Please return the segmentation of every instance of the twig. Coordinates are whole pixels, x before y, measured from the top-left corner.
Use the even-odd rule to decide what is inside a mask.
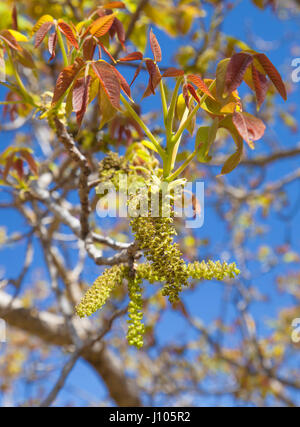
[[[80,223],[81,225],[81,236],[83,239],[88,235],[89,231],[89,224],[88,219],[90,211],[89,200],[89,196],[88,177],[91,171],[87,159],[76,146],[75,142],[70,134],[68,133],[66,128],[62,122],[56,117],[54,120],[55,123],[57,136],[64,145],[70,156],[79,166],[81,171],[80,175],[79,184],[79,195],[81,207]]]

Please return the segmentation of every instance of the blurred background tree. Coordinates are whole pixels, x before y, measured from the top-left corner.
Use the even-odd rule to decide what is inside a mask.
[[[267,126],[266,132],[253,151],[247,150],[235,171],[227,177],[217,177],[234,144],[227,133],[218,132],[211,163],[203,164],[192,162],[184,172],[185,179],[205,181],[205,223],[201,229],[184,229],[184,222],[177,220],[178,242],[186,260],[209,259],[236,262],[242,273],[235,279],[221,282],[195,281],[183,294],[180,304],[172,305],[162,296],[157,285],[148,285],[144,296],[145,342],[141,350],[130,348],[125,340],[127,293],[122,287],[116,288],[106,306],[92,318],[81,320],[74,314],[74,308],[84,292],[103,269],[90,259],[76,230],[80,207],[77,191],[80,179],[78,165],[70,158],[45,120],[40,120],[14,97],[8,97],[9,87],[0,87],[1,105],[0,143],[2,174],[9,172],[18,185],[9,185],[1,180],[0,277],[0,317],[6,321],[6,343],[0,343],[0,399],[2,406],[97,405],[137,406],[200,405],[298,406],[300,401],[299,343],[292,341],[295,319],[300,318],[299,220],[300,196],[298,159],[300,152],[297,136],[299,115],[296,83],[291,80],[291,59],[300,55],[297,41],[300,5],[298,1],[252,1],[129,0],[117,15],[124,27],[130,51],[139,50],[147,56],[151,55],[147,41],[150,26],[155,32],[163,50],[162,71],[171,66],[214,79],[217,63],[237,51],[251,48],[266,53],[284,76],[288,92],[288,102],[284,104],[271,87],[260,113],[255,113],[255,98],[244,83],[240,90],[243,106],[260,117]],[[30,36],[33,26],[42,15],[48,14],[75,24],[106,2],[62,0],[44,2],[30,0],[0,2],[0,29],[12,28]],[[98,109],[92,106],[88,110],[77,142],[97,172],[97,164],[109,150],[123,155],[130,142],[140,141],[139,130],[120,118],[98,131]],[[18,52],[19,71],[31,93],[44,94],[45,106],[49,102],[63,59],[59,54],[50,63],[45,40],[43,49],[35,49],[33,43],[26,43],[27,52]],[[133,238],[129,231],[127,219],[112,220],[100,219],[93,210],[89,220],[98,235],[97,248],[106,258],[126,251]],[[148,80],[143,68],[133,88],[133,99],[140,104],[137,108],[155,137],[161,135],[160,101],[156,95],[139,102]],[[122,56],[122,43],[117,39],[111,42],[110,51],[116,59]],[[126,62],[119,68],[128,80],[132,79],[136,66]],[[182,157],[191,149],[192,137],[184,134]],[[94,191],[95,181],[90,181],[90,205],[94,208],[97,201]],[[8,155],[13,152],[14,169],[5,172]],[[28,190],[37,180],[40,188],[33,196]],[[12,76],[14,69],[7,63],[5,73]],[[72,115],[70,127],[75,133],[76,122]]]

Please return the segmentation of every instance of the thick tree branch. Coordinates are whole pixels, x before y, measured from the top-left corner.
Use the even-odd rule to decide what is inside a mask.
[[[63,317],[44,311],[39,312],[33,308],[25,308],[20,299],[16,299],[12,302],[9,312],[7,309],[11,302],[12,297],[3,291],[0,291],[0,316],[10,325],[21,329],[25,332],[38,337],[48,344],[65,347],[73,344],[71,336],[67,328]],[[83,357],[97,372],[102,378],[107,387],[111,398],[115,401],[118,406],[141,406],[141,402],[137,390],[132,381],[126,377],[121,361],[107,348],[103,342],[99,342],[99,336],[97,342],[92,346],[85,349],[83,353]],[[73,320],[79,335],[83,341],[88,340],[88,336],[86,332],[82,327],[82,322],[78,319]]]

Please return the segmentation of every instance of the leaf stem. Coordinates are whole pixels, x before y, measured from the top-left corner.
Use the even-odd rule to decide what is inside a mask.
[[[186,120],[182,123],[174,136],[173,141],[175,143],[177,142],[183,132],[189,125],[191,121],[201,106],[208,96],[207,94],[203,94],[203,95],[200,100],[200,102],[192,111],[188,116]],[[214,80],[209,87],[210,92],[214,87],[216,83],[215,80]]]
[[[166,121],[166,127],[167,143],[170,139],[172,135],[172,133],[173,123],[177,98],[179,88],[182,81],[182,78],[178,78],[173,92],[172,97],[167,116]]]
[[[57,30],[58,42],[61,50],[64,64],[65,67],[69,65],[68,59],[64,43],[62,37],[61,33],[58,28]]]
[[[162,78],[160,81],[160,89],[162,105],[163,113],[164,123],[166,127],[167,113],[168,115],[168,113],[166,97],[165,90]]]
[[[14,76],[19,87],[20,91],[24,97],[24,99],[30,103],[30,104],[34,105],[33,101],[31,96],[26,89],[20,77],[16,67],[16,64],[14,64],[13,59],[10,50],[11,49],[7,46],[6,45],[7,49],[6,50],[11,64]]]
[[[165,152],[147,126],[143,121],[138,115],[127,100],[125,98],[122,94],[120,96],[121,100],[125,107],[128,112],[131,116],[140,126],[144,131],[145,133],[156,148],[158,152],[164,161],[165,156]]]
[[[166,179],[167,182],[169,182],[173,181],[176,177],[182,173],[182,172],[188,165],[193,159],[196,156],[197,152],[198,151],[193,151],[186,159],[183,163],[173,174],[169,175]]]

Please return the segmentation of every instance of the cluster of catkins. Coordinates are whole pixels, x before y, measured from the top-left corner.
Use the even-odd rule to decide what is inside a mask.
[[[145,257],[151,264],[152,269],[157,273],[158,277],[164,278],[164,284],[162,290],[163,296],[168,296],[171,304],[179,300],[179,294],[182,290],[182,286],[188,286],[188,277],[186,265],[183,259],[177,243],[173,243],[173,236],[176,232],[172,224],[173,220],[171,217],[138,217],[131,220],[131,226],[137,242],[141,250],[143,250]]]
[[[138,247],[143,253],[146,259],[145,263],[129,265],[122,264],[113,266],[105,270],[101,276],[97,278],[93,285],[89,288],[76,308],[77,314],[81,317],[90,315],[102,307],[109,298],[114,287],[123,285],[127,283],[129,299],[128,312],[128,328],[127,339],[129,344],[139,348],[143,346],[143,336],[145,329],[142,322],[143,314],[142,283],[144,279],[150,283],[159,282],[163,283],[162,294],[168,297],[171,303],[179,302],[179,295],[184,286],[189,286],[188,279],[222,280],[226,278],[233,278],[240,273],[234,262],[230,264],[210,261],[206,262],[197,262],[186,264],[183,259],[178,244],[174,242],[173,238],[176,233],[173,223],[172,215],[168,216],[162,215],[164,205],[161,200],[160,216],[151,216],[151,208],[148,200],[148,216],[138,215],[131,219],[131,226]],[[104,180],[116,177],[116,173],[126,172],[127,166],[125,160],[111,153],[100,164],[100,177]],[[137,200],[132,200],[134,204]]]

